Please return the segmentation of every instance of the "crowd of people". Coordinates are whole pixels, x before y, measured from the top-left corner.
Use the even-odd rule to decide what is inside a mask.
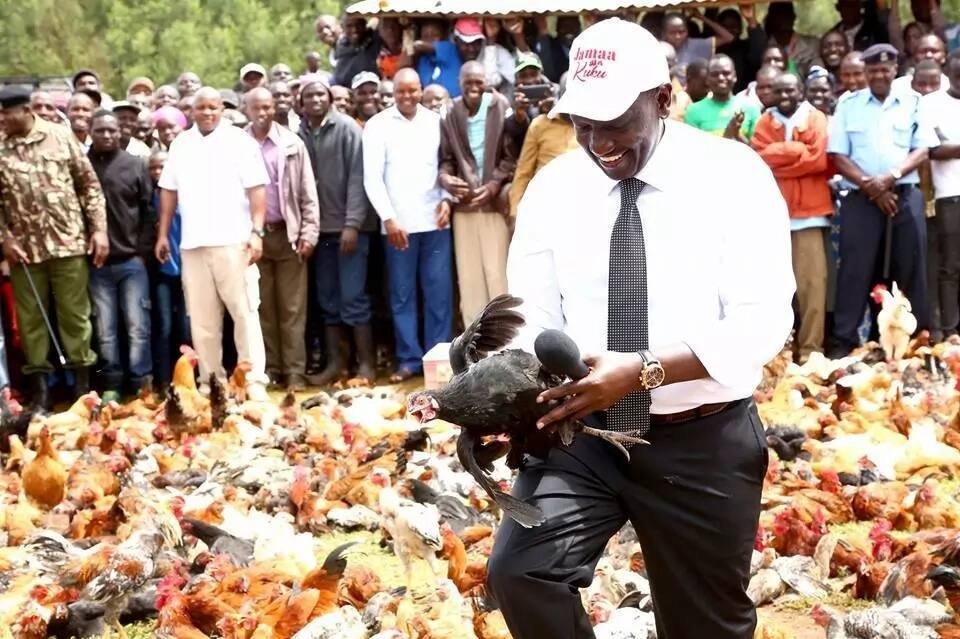
[[[474,320],[489,300],[507,291],[506,262],[517,208],[531,179],[548,161],[579,146],[571,120],[549,114],[569,74],[603,73],[595,58],[569,60],[570,44],[585,24],[611,16],[559,16],[551,33],[546,18],[419,20],[323,16],[314,25],[328,53],[308,52],[298,76],[288,64],[244,64],[234,87],[213,89],[191,70],[158,87],[150,77],[133,78],[122,100],[111,99],[94,69],[76,72],[69,95],[13,87],[0,89],[0,225],[8,284],[2,297],[6,336],[4,362],[22,362],[20,382],[38,404],[49,406],[51,380],[82,394],[94,384],[109,397],[168,382],[179,344],[193,345],[203,381],[224,373],[225,356],[246,365],[249,393],[256,398],[274,384],[295,390],[347,378],[376,379],[381,344],[393,351],[393,383],[422,374],[424,354]],[[841,21],[820,38],[796,33],[793,3],[771,3],[761,24],[753,6],[685,13],[620,11],[617,17],[641,23],[659,39],[671,69],[673,92],[670,118],[753,147],[770,167],[788,204],[791,220],[799,362],[818,350],[841,355],[869,335],[868,297],[873,284],[894,280],[910,299],[921,326],[938,338],[958,333],[960,314],[960,27],[945,20],[937,0],[912,0],[913,21],[903,26],[898,7],[881,12],[871,0],[837,0]],[[392,322],[393,334],[377,329],[378,318]],[[0,385],[10,394],[10,377],[2,367]],[[54,355],[68,374],[55,374]]]

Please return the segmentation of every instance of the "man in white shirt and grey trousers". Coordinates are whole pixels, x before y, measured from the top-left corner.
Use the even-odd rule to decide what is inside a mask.
[[[610,442],[578,435],[571,446],[552,449],[545,459],[528,457],[514,486],[513,494],[543,509],[546,522],[528,529],[505,517],[488,566],[488,583],[515,639],[594,637],[577,589],[588,586],[607,540],[630,520],[638,535],[650,581],[658,636],[662,639],[752,639],[757,617],[746,591],[767,461],[764,431],[751,398],[764,364],[782,348],[792,325],[793,274],[787,209],[769,169],[748,146],[717,138],[668,119],[672,87],[666,61],[654,36],[636,24],[610,18],[588,28],[572,44],[567,90],[554,111],[570,114],[581,148],[556,159],[535,176],[523,198],[508,263],[509,292],[522,298],[527,327],[519,340],[526,349],[542,329],[563,329],[579,346],[590,371],[587,377],[545,392],[541,399],[561,402],[541,420],[544,424],[595,414],[608,429],[640,435],[650,443],[631,447],[629,462]]]
[[[261,257],[267,201],[265,186],[269,181],[258,144],[241,129],[221,121],[224,107],[218,90],[206,86],[195,93],[193,108],[194,126],[177,137],[170,147],[168,159],[158,183],[161,189],[159,226],[155,254],[162,264],[169,255],[169,228],[175,210],[179,204],[182,233],[181,244],[182,278],[194,346],[198,356],[201,382],[206,385],[211,373],[225,379],[222,361],[222,332],[224,307],[229,312],[234,323],[234,339],[239,361],[250,363],[251,369],[247,376],[249,398],[259,402],[266,399],[265,351],[259,319],[259,272],[255,262]]]

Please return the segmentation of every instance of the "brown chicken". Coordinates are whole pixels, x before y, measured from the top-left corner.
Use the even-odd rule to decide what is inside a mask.
[[[929,598],[933,591],[931,583],[927,578],[928,574],[935,565],[937,561],[927,549],[924,548],[911,553],[893,565],[883,582],[880,589],[880,598],[888,606],[910,595],[921,598]]]
[[[817,513],[822,513],[825,517],[825,521],[827,525],[847,523],[855,520],[854,512],[849,504],[843,497],[836,493],[813,488],[799,490],[793,493],[793,507],[799,512],[804,513],[804,519],[813,520]]]
[[[41,431],[39,437],[36,457],[24,467],[22,475],[22,483],[25,494],[34,501],[47,509],[51,509],[60,503],[65,495],[68,474],[53,445],[49,427],[44,426]]]
[[[252,364],[247,361],[241,361],[236,366],[233,372],[227,382],[227,390],[228,396],[232,397],[238,404],[243,404],[247,398],[247,383],[246,376],[252,369]]]
[[[155,604],[158,611],[157,623],[154,635],[160,639],[208,639],[208,635],[200,630],[194,625],[188,609],[187,598],[180,589],[186,581],[179,573],[171,573],[162,579],[157,586],[157,595]]]
[[[345,572],[340,584],[338,592],[338,605],[350,605],[361,610],[373,596],[385,589],[379,577],[373,570],[366,566],[351,566]]]
[[[70,444],[66,448],[76,448],[76,441],[86,433],[88,427],[94,418],[95,412],[100,405],[101,401],[97,393],[92,391],[77,399],[69,409],[63,412],[50,415],[41,421],[32,423],[28,429],[28,440],[33,440],[37,438],[42,427],[48,427],[52,438],[62,446],[66,442]]]
[[[799,555],[812,556],[818,542],[826,531],[826,516],[821,508],[812,514],[797,509],[791,506],[777,514],[772,525],[773,539],[770,545],[782,556]]]
[[[902,482],[891,481],[889,482],[873,482],[858,488],[851,502],[851,506],[855,515],[859,521],[871,521],[883,519],[896,523],[903,512],[903,504],[910,492],[908,487]]]
[[[104,497],[110,495],[115,496],[119,494],[120,488],[120,474],[131,468],[127,457],[117,456],[105,458],[101,455],[95,455],[92,449],[86,449],[70,468],[67,480],[66,497],[81,507],[89,507]]]
[[[942,497],[938,492],[938,484],[936,480],[928,478],[923,483],[917,492],[914,506],[911,513],[917,529],[921,530],[941,528],[960,528],[960,513],[954,500]]]
[[[463,542],[448,524],[442,524],[441,529],[441,534],[443,545],[440,551],[440,556],[448,562],[447,576],[457,587],[461,593],[470,593],[485,583],[486,575],[486,560],[470,562]]]

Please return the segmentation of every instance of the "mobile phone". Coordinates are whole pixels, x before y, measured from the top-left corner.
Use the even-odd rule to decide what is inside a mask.
[[[553,85],[548,83],[542,83],[544,84],[526,85],[521,87],[517,87],[516,91],[522,92],[527,99],[531,102],[536,103],[553,94]]]

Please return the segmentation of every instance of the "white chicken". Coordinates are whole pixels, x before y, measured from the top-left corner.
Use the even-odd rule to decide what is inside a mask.
[[[395,553],[402,563],[408,586],[412,576],[412,561],[416,556],[427,561],[434,576],[438,575],[438,565],[435,553],[442,548],[438,509],[433,504],[421,504],[403,499],[391,485],[389,472],[378,468],[372,472],[371,481],[380,487],[379,504],[382,528],[388,532],[392,539]]]
[[[917,327],[917,321],[912,312],[912,307],[908,298],[902,293],[894,281],[892,294],[882,284],[875,287],[871,293],[872,299],[881,306],[877,319],[881,345],[884,350],[888,360],[897,361],[903,358],[908,348],[910,339]]]

